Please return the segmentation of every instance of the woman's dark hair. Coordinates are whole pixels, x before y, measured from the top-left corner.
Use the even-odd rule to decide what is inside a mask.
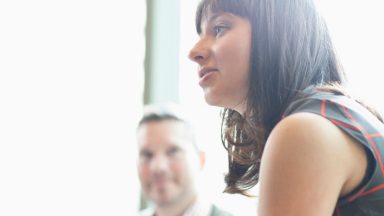
[[[216,13],[227,12],[244,18],[250,21],[252,30],[251,69],[247,99],[247,109],[243,115],[231,109],[226,108],[222,113],[222,141],[228,152],[229,162],[229,171],[225,178],[227,186],[225,191],[229,193],[239,193],[247,195],[246,190],[254,186],[258,181],[260,161],[266,140],[273,128],[281,118],[282,114],[292,100],[303,96],[302,91],[310,86],[342,85],[344,81],[344,75],[338,62],[335,53],[327,28],[323,19],[318,13],[312,0],[204,0],[199,3],[196,15],[196,30],[200,34],[202,21],[209,12]]]

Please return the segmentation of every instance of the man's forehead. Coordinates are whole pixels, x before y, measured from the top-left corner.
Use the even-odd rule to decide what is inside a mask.
[[[192,138],[189,134],[187,125],[183,122],[171,120],[164,120],[160,121],[146,122],[138,128],[138,132],[137,136],[138,140],[139,148],[162,148],[177,147],[183,149],[189,148],[193,146]]]
[[[138,129],[138,135],[142,135],[144,136],[151,135],[161,137],[183,136],[187,134],[189,129],[186,123],[180,121],[174,120],[170,120],[166,119],[168,120],[152,121],[146,122],[141,125]]]

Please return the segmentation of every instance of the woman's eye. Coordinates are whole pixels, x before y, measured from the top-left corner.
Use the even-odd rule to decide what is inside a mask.
[[[223,34],[228,27],[223,25],[218,25],[214,27],[214,32],[215,36],[217,36]]]

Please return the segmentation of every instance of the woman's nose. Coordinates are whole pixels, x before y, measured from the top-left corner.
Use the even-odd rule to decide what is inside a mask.
[[[208,57],[209,55],[209,50],[208,46],[207,41],[203,40],[199,40],[190,51],[188,56],[190,60],[195,62],[201,65]]]

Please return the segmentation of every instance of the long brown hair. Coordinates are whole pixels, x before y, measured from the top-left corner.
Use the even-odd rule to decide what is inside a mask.
[[[247,19],[251,22],[252,32],[251,67],[250,82],[247,98],[247,109],[243,115],[231,109],[224,109],[222,113],[222,141],[228,153],[229,171],[225,178],[227,186],[225,191],[231,193],[239,193],[247,195],[246,191],[258,182],[260,162],[265,143],[271,131],[280,119],[283,112],[293,99],[303,96],[301,91],[310,86],[321,86],[334,84],[342,85],[344,81],[344,75],[336,58],[335,52],[323,18],[319,15],[312,0],[202,0],[198,7],[196,15],[196,32],[201,33],[201,22],[209,11],[216,13],[227,12]]]

